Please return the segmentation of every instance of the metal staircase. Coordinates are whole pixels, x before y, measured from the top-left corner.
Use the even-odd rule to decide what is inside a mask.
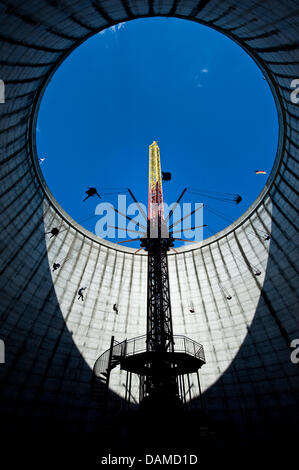
[[[111,339],[110,348],[103,353],[98,359],[95,364],[93,369],[93,373],[91,389],[91,395],[93,400],[96,404],[98,408],[102,408],[106,406],[107,402],[111,370],[120,364],[121,360],[124,355],[124,351],[126,347],[126,340],[121,343],[117,342],[112,335]]]

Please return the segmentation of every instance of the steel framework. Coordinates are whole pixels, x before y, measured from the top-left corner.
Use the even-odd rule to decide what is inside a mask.
[[[106,370],[99,373],[95,368],[95,376],[99,378],[101,374],[106,378],[105,391],[107,396],[111,367],[119,363],[122,369],[127,370],[126,393],[126,400],[130,400],[131,392],[132,372],[139,375],[139,393],[140,403],[144,409],[169,409],[175,406],[182,406],[186,401],[187,392],[191,399],[191,386],[189,374],[196,373],[200,392],[198,369],[205,363],[202,345],[202,354],[199,358],[195,353],[192,362],[188,351],[180,352],[176,351],[173,331],[170,295],[167,253],[174,245],[175,239],[169,231],[168,225],[169,217],[164,219],[162,178],[161,174],[160,151],[156,141],[149,146],[149,186],[147,228],[145,235],[141,240],[141,246],[148,254],[147,312],[146,349],[142,351],[138,350],[131,354],[127,354],[127,344],[121,347],[121,355],[116,353],[120,348],[120,344],[111,343],[110,352],[105,355],[110,358]],[[185,374],[187,378],[187,391],[185,385]],[[133,341],[135,349],[135,338]]]

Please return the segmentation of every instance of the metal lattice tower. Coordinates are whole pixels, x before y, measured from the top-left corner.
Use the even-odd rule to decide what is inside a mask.
[[[117,343],[112,339],[110,350],[106,351],[97,361],[94,368],[94,376],[97,383],[97,379],[105,380],[106,396],[108,391],[110,372],[118,364],[127,371],[126,392],[126,400],[130,401],[131,391],[132,373],[139,375],[139,400],[143,409],[156,410],[169,410],[186,403],[185,377],[187,377],[189,394],[191,389],[189,374],[196,374],[199,392],[200,388],[198,370],[205,362],[204,354],[202,345],[182,336],[174,336],[173,331],[170,296],[167,252],[174,246],[174,239],[168,228],[169,216],[164,217],[163,202],[163,194],[160,157],[160,150],[155,140],[149,147],[149,182],[148,211],[146,232],[141,240],[141,246],[148,254],[147,312],[147,328],[146,335]]]
[[[149,373],[145,381],[145,392],[150,395],[165,394],[174,398],[178,397],[178,387],[175,375],[171,374],[172,364],[167,361],[165,354],[169,352],[174,353],[174,344],[169,287],[169,280],[167,256],[167,252],[173,244],[173,240],[167,230],[163,208],[163,194],[160,157],[160,151],[156,141],[149,146],[149,197],[147,238],[142,239],[142,245],[148,253],[148,290],[147,313],[147,350],[154,358],[153,362],[149,363],[149,369],[153,373]]]
[[[166,231],[166,225],[163,212],[163,195],[160,158],[160,150],[155,140],[149,148],[149,196],[148,219],[148,229],[147,238],[142,240],[142,244],[148,252],[148,294],[147,317],[147,351],[160,352],[173,351],[173,336],[169,287],[167,252],[173,244],[173,240]]]

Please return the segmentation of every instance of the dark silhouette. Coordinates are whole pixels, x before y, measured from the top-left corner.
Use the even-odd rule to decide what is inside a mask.
[[[238,194],[235,200],[236,204],[238,204],[242,201],[242,197],[239,195]]]
[[[162,172],[162,180],[165,181],[170,181],[171,179],[171,173],[169,172]]]
[[[188,311],[190,311],[190,313],[195,313],[195,312],[194,308],[192,308]]]
[[[59,263],[55,263],[54,261],[53,266],[53,271],[52,269],[53,272],[60,268],[61,265]]]
[[[50,238],[54,237],[52,236],[57,236],[59,233],[59,229],[55,227],[51,229],[51,231],[45,233],[50,234],[51,234],[51,237]]]
[[[98,193],[96,188],[92,187],[89,187],[86,192],[87,196],[83,201],[85,201],[90,197],[92,197],[96,195],[100,198],[102,197],[98,194]]]
[[[261,275],[261,272],[260,271],[256,271],[255,274],[257,276]]]
[[[232,298],[232,296],[230,295],[228,295],[226,296],[227,300],[231,300]]]
[[[81,287],[78,291],[78,300],[81,299],[83,301],[84,300],[83,291],[87,288],[85,287]]]
[[[114,310],[117,315],[118,313],[118,308],[116,302],[113,306],[113,312]]]
[[[266,234],[264,237],[265,242],[266,240],[270,240],[271,237],[270,234]]]

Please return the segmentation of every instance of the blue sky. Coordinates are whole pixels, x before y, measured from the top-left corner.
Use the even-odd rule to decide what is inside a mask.
[[[41,167],[49,187],[56,199],[71,216],[89,230],[94,232],[98,216],[93,216],[99,199],[93,197],[82,203],[87,186],[96,186],[100,194],[109,188],[131,188],[139,201],[147,203],[148,179],[148,146],[157,139],[160,147],[162,170],[172,172],[172,181],[164,185],[164,201],[174,202],[184,187],[229,193],[239,193],[243,199],[239,206],[186,194],[184,202],[205,202],[207,207],[219,211],[234,220],[244,212],[256,198],[264,186],[267,176],[255,175],[256,168],[271,171],[277,148],[278,130],[277,114],[273,98],[266,80],[254,61],[236,44],[216,31],[198,24],[178,19],[155,18],[130,21],[106,30],[89,39],[69,56],[55,74],[47,88],[40,107],[37,128],[37,145],[39,157],[47,157]],[[209,226],[204,232],[204,239],[228,225],[228,221],[205,210],[204,221]],[[103,200],[116,203],[115,195],[103,195]]]

